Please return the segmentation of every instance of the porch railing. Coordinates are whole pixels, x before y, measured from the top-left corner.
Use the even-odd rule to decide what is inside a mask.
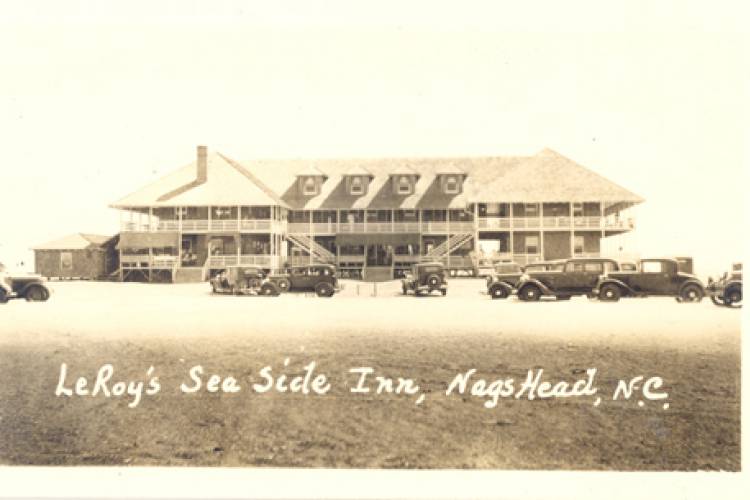
[[[123,221],[121,224],[121,231],[126,232],[158,232],[167,231],[200,232],[218,231],[223,232],[237,232],[241,231],[246,232],[281,232],[284,226],[283,222],[269,219],[225,220],[184,219],[182,220],[161,220],[150,223]]]

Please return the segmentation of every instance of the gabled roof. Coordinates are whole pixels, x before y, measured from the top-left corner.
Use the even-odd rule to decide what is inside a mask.
[[[313,164],[306,163],[303,168],[296,172],[295,176],[316,176],[327,177],[327,175],[319,169]]]
[[[357,164],[358,165],[354,165],[345,171],[344,174],[346,176],[360,176],[373,177],[373,175],[367,170],[361,166]]]
[[[220,154],[214,153],[207,156],[207,174],[205,183],[196,182],[197,164],[193,162],[123,198],[111,205],[115,208],[134,208],[132,207],[235,205],[254,206],[278,205],[286,206],[284,201],[260,179],[240,164]]]
[[[107,236],[94,234],[76,233],[33,247],[32,250],[76,250],[101,247],[105,243],[110,240],[113,236]]]

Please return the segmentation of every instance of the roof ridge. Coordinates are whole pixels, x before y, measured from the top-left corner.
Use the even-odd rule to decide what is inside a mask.
[[[238,162],[230,158],[219,152],[216,153],[222,158],[232,167],[247,178],[252,182],[267,195],[284,207],[289,208],[289,205],[274,191],[242,165]]]

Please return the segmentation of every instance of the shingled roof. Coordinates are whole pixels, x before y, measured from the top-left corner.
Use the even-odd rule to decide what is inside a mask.
[[[212,154],[208,156],[208,173],[206,182],[168,199],[158,201],[165,194],[195,180],[195,164],[190,164],[111,205],[117,208],[153,206],[258,205],[279,205],[294,209],[339,209],[392,208],[412,209],[423,208],[464,208],[471,202],[572,202],[599,201],[611,203],[636,204],[644,200],[640,197],[552,150],[546,149],[535,155],[520,157],[340,159],[306,160],[256,160],[237,162],[222,155]],[[327,176],[318,196],[303,196],[296,181],[298,173],[312,171],[311,166],[317,174]],[[361,196],[349,195],[345,185],[345,176],[354,171],[364,171],[373,176],[367,192]],[[407,171],[418,175],[413,195],[398,195],[392,190],[390,178],[394,173]],[[463,192],[456,195],[443,194],[437,176],[445,172],[466,174]]]
[[[207,173],[205,182],[196,182],[197,163],[193,162],[150,184],[112,204],[112,208],[128,208],[156,206],[205,206],[228,205],[259,206],[278,205],[287,207],[286,203],[258,177],[237,162],[217,153],[207,155]]]

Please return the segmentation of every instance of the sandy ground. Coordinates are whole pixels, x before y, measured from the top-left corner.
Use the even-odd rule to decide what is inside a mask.
[[[454,279],[447,297],[402,297],[395,282],[373,286],[348,282],[343,292],[330,300],[303,294],[287,294],[277,298],[211,296],[206,285],[154,285],[127,283],[52,282],[53,296],[46,304],[15,301],[0,307],[0,460],[1,464],[170,465],[553,469],[677,470],[740,469],[740,311],[716,307],[706,300],[699,304],[681,304],[666,298],[628,299],[612,305],[579,298],[562,302],[494,301],[482,294],[482,280]],[[484,408],[484,398],[444,393],[453,377],[472,368],[489,380],[513,378],[520,385],[530,369],[543,369],[544,380],[573,382],[585,376],[585,369],[596,368],[597,397],[550,399],[502,398],[496,408]],[[147,370],[153,366],[162,390],[129,409],[130,397],[55,397],[61,363],[68,364],[68,387],[80,375],[92,382],[101,366],[111,362],[115,371],[109,386],[118,381],[148,382]],[[332,385],[325,395],[253,392],[251,384],[264,382],[259,370],[270,365],[274,374],[299,375],[312,360]],[[413,378],[420,388],[418,394],[352,394],[357,377],[349,372],[350,367],[371,366],[378,375]],[[668,399],[651,402],[637,392],[630,400],[611,400],[617,380],[638,376],[662,376]],[[242,389],[236,393],[181,393],[180,384],[192,384],[187,372],[200,364],[207,374],[235,377]]]

